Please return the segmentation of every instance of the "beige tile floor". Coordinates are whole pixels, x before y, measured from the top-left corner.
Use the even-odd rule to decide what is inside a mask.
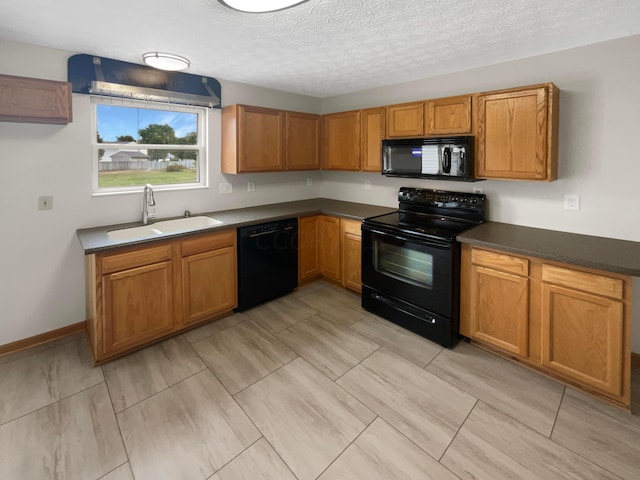
[[[5,480],[176,480],[443,479],[640,479],[640,416],[634,416],[524,368],[462,343],[452,350],[445,349],[362,310],[358,297],[324,282],[316,282],[271,303],[224,318],[100,367],[93,367],[85,338],[81,335],[0,359],[0,479]],[[634,395],[640,395],[640,374],[634,371]]]

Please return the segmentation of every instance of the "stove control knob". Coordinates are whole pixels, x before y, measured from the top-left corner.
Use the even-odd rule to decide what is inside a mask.
[[[470,200],[469,199],[465,197],[460,200],[464,203],[466,203]]]
[[[472,198],[471,201],[472,204],[476,204],[478,203],[478,199],[476,198]]]

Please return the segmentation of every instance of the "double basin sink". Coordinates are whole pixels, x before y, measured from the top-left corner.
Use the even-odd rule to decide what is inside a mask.
[[[203,229],[223,224],[223,222],[217,219],[206,216],[194,216],[170,220],[160,221],[151,224],[108,231],[107,234],[110,240],[115,241],[133,241],[158,236]]]

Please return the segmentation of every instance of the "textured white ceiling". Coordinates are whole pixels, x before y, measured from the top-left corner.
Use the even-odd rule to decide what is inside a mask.
[[[640,0],[312,0],[291,9],[267,14],[248,14],[227,9],[216,0],[104,0],[100,2],[83,0],[0,0],[0,38],[133,62],[142,63],[141,55],[148,51],[163,51],[185,56],[192,61],[187,72],[320,97],[324,97],[447,73],[636,34],[640,34]]]

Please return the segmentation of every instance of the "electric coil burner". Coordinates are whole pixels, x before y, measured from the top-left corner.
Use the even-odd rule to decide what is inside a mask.
[[[462,232],[483,223],[486,199],[486,195],[467,193],[402,187],[399,191],[399,211],[365,219],[362,226],[362,304],[363,308],[384,318],[449,348],[457,343],[459,326],[459,298],[460,246],[455,237]]]

